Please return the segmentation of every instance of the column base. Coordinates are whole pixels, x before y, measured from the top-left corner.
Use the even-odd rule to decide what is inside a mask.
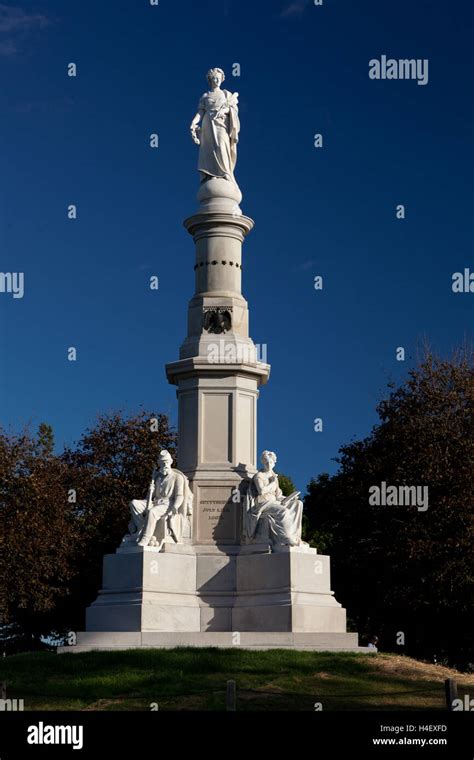
[[[217,546],[165,544],[161,551],[148,547],[120,547],[116,554],[105,556],[103,588],[97,599],[86,611],[86,632],[78,635],[78,645],[93,648],[163,646],[232,646],[232,635],[240,642],[248,642],[249,647],[266,648],[277,646],[300,648],[357,648],[357,634],[346,634],[346,614],[330,589],[330,558],[309,547],[287,547],[277,553],[271,553],[267,544],[236,545],[223,549]]]
[[[85,632],[78,634],[77,645],[60,647],[57,653],[80,653],[92,651],[117,651],[133,649],[172,649],[179,647],[208,648],[206,647],[251,650],[281,649],[338,652],[351,652],[372,654],[376,651],[367,647],[359,647],[357,633],[332,634],[312,633],[286,633],[264,632],[245,633],[231,632],[212,633],[208,632],[192,633],[161,633],[157,632],[147,633]]]

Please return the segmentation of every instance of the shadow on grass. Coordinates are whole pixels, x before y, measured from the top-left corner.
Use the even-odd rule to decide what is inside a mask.
[[[416,677],[399,676],[374,667],[374,655],[280,650],[256,651],[233,649],[204,649],[179,648],[170,650],[156,649],[57,655],[53,653],[36,653],[16,655],[0,662],[0,679],[7,682],[8,696],[24,698],[26,709],[48,709],[149,710],[152,703],[157,703],[160,710],[224,710],[226,681],[232,679],[238,683],[238,710],[315,710],[315,703],[322,703],[324,709],[444,709],[442,680],[417,682]],[[386,655],[376,655],[379,660]]]

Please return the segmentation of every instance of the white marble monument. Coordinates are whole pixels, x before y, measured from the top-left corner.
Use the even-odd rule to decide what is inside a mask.
[[[189,303],[187,334],[180,349],[179,360],[166,365],[167,380],[178,388],[178,469],[173,468],[170,453],[162,451],[145,498],[131,501],[129,532],[116,552],[104,558],[103,586],[96,601],[86,611],[86,631],[78,634],[76,647],[65,647],[62,651],[139,647],[208,646],[238,646],[261,649],[280,647],[359,651],[356,633],[346,633],[346,613],[331,592],[329,556],[320,555],[301,540],[302,504],[298,492],[284,498],[275,472],[276,454],[264,450],[261,470],[256,470],[257,404],[260,387],[269,381],[270,366],[260,361],[249,333],[248,305],[242,294],[242,245],[255,223],[240,210],[242,195],[235,178],[239,132],[238,95],[221,88],[225,73],[216,67],[208,72],[208,90],[203,94],[191,124],[191,136],[199,148],[199,208],[184,224],[195,242],[195,291]]]

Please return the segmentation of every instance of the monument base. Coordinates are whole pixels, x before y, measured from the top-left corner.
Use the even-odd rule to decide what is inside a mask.
[[[330,558],[305,545],[300,547],[282,547],[281,551],[270,553],[267,545],[219,546],[165,544],[160,550],[149,547],[125,546],[112,555],[105,555],[104,562],[103,587],[97,599],[86,611],[86,632],[78,634],[76,647],[62,647],[61,652],[140,647],[209,646],[267,649],[274,647],[346,651],[366,651],[357,647],[357,633],[346,633],[346,614],[330,589]]]
[[[133,649],[173,649],[177,647],[185,647],[204,648],[208,647],[219,648],[254,650],[285,649],[315,651],[374,653],[374,649],[358,646],[358,637],[356,633],[342,633],[326,634],[320,633],[246,632],[210,632],[188,633],[140,632],[84,632],[78,634],[77,645],[61,647],[57,650],[60,654],[71,653],[79,653],[99,650],[104,651],[117,651]]]

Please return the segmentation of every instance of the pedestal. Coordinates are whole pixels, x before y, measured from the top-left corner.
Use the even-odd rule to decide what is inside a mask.
[[[276,553],[269,553],[267,545],[233,546],[224,551],[205,545],[174,546],[168,543],[161,552],[151,548],[123,549],[104,558],[104,583],[98,598],[87,611],[87,632],[78,634],[77,650],[140,647],[182,646],[239,646],[253,648],[287,647],[358,651],[357,634],[346,634],[346,614],[330,590],[330,559],[310,548],[292,548]]]

